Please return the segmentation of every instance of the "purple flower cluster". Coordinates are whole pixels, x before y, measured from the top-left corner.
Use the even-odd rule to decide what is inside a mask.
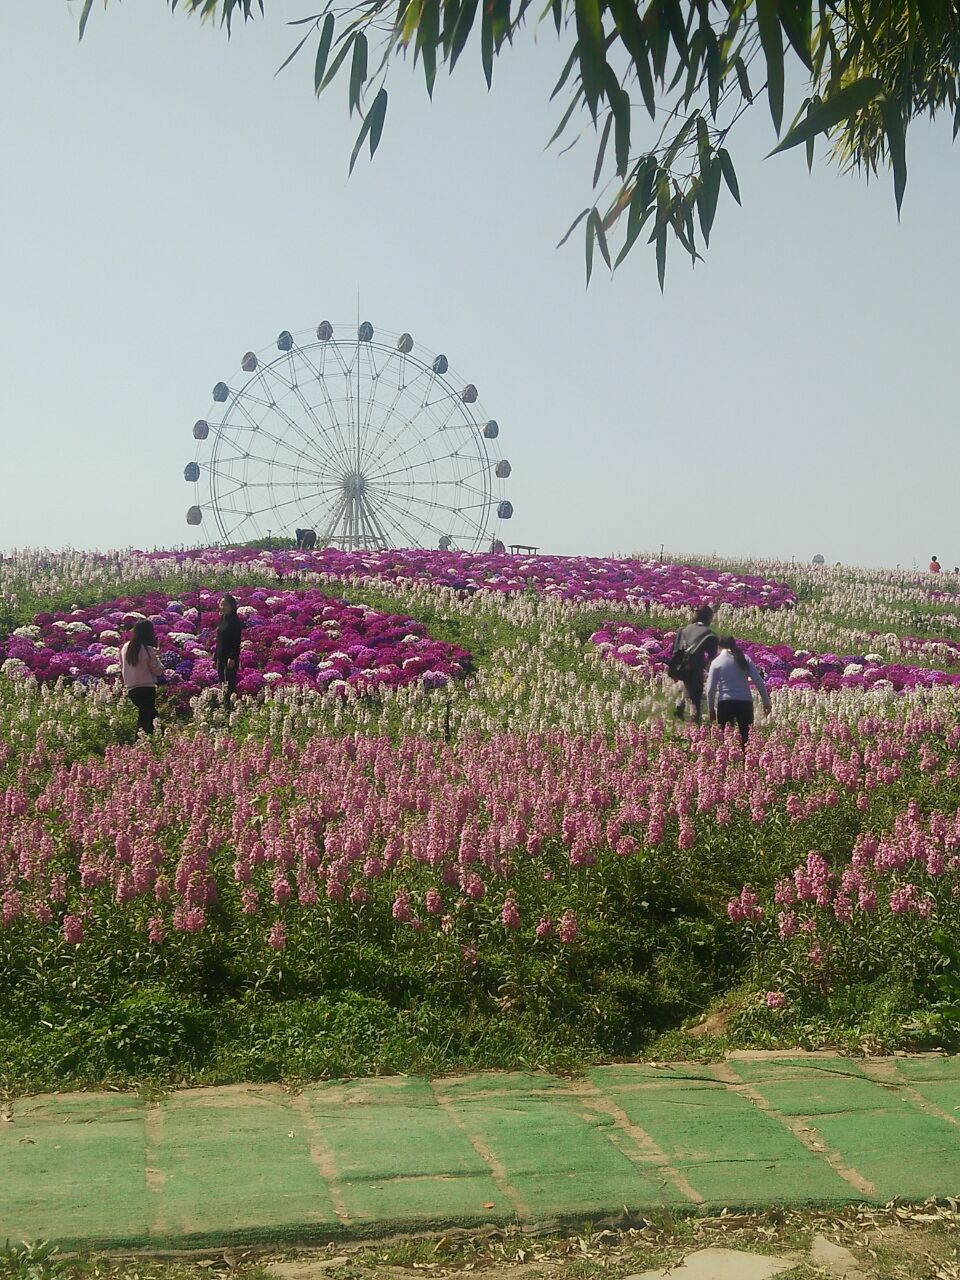
[[[466,651],[431,638],[422,623],[335,600],[315,589],[295,591],[260,588],[235,588],[243,629],[238,692],[252,694],[273,683],[297,684],[321,688],[338,685],[360,687],[397,686],[417,681],[435,688],[463,673],[471,657]],[[37,614],[32,625],[19,628],[0,645],[0,661],[5,668],[49,682],[62,676],[87,682],[119,675],[119,649],[136,621],[147,617],[154,625],[167,680],[184,699],[217,682],[214,658],[220,594],[203,588],[180,600],[158,593],[114,600],[100,605],[63,612]]]
[[[251,549],[211,550],[153,553],[153,558],[166,558],[210,567],[260,562],[281,575],[302,571],[375,580],[426,582],[460,591],[489,590],[513,595],[527,590],[575,601],[649,602],[668,607],[687,608],[705,603],[773,609],[794,606],[797,597],[787,584],[705,567],[646,560],[592,557],[532,556],[410,549],[383,551],[345,551],[330,547],[314,552],[259,552]]]
[[[918,666],[886,663],[875,655],[840,656],[830,653],[817,654],[783,645],[771,645],[743,640],[740,647],[754,662],[763,675],[769,690],[785,687],[825,691],[847,688],[891,688],[899,692],[938,685],[960,685],[960,675]],[[648,667],[652,673],[665,672],[670,658],[675,633],[618,622],[606,622],[590,639],[605,656],[634,667]]]

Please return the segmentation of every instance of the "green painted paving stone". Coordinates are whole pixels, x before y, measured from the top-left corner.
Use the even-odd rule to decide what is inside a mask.
[[[862,1198],[824,1161],[811,1152],[778,1121],[759,1110],[753,1103],[717,1082],[693,1079],[642,1090],[610,1087],[603,1072],[593,1071],[590,1078],[624,1110],[632,1123],[645,1130],[696,1191],[710,1204],[743,1206],[777,1202],[792,1203],[848,1202]]]
[[[480,1076],[456,1077],[442,1080],[443,1094],[452,1099],[469,1099],[498,1094],[519,1094],[524,1096],[546,1092],[566,1095],[567,1083],[560,1078],[545,1072],[490,1072]]]
[[[897,1073],[926,1100],[960,1121],[960,1059],[929,1058],[925,1059],[894,1059]]]
[[[645,1064],[618,1064],[595,1068],[588,1072],[588,1077],[601,1089],[668,1084],[675,1082],[704,1080],[713,1082],[714,1078],[709,1066],[685,1063],[656,1066]]]
[[[311,1157],[309,1140],[299,1115],[280,1092],[235,1088],[216,1090],[192,1090],[170,1096],[160,1104],[160,1120],[151,1143],[152,1164],[161,1176],[153,1239],[180,1239],[197,1244],[228,1234],[232,1240],[265,1239],[337,1224],[337,1220],[326,1184]]]
[[[820,1079],[824,1078],[866,1080],[872,1079],[862,1065],[849,1059],[838,1057],[783,1057],[739,1058],[734,1054],[728,1061],[744,1081],[763,1080],[780,1077]]]
[[[406,1177],[391,1179],[340,1180],[337,1184],[345,1207],[352,1220],[359,1223],[376,1223],[378,1230],[414,1225],[422,1229],[432,1226],[466,1226],[490,1222],[506,1222],[514,1219],[513,1209],[490,1176],[459,1177]]]
[[[895,1058],[891,1060],[898,1073],[911,1082],[954,1082],[960,1085],[960,1058],[941,1058],[932,1056],[920,1058]]]
[[[625,1205],[633,1207],[685,1203],[683,1195],[656,1170],[636,1166],[612,1142],[612,1121],[589,1112],[575,1099],[558,1095],[547,1098],[516,1095],[505,1101],[450,1099],[468,1133],[476,1135],[502,1164],[507,1179],[534,1218],[618,1211]]]
[[[782,1063],[736,1062],[729,1064],[742,1079],[749,1080],[771,1106],[789,1117],[808,1119],[822,1141],[840,1156],[842,1162],[872,1183],[878,1199],[923,1199],[931,1195],[954,1195],[960,1187],[960,1130],[948,1122],[926,1114],[880,1084],[849,1074],[785,1070]]]
[[[54,1239],[61,1248],[134,1245],[143,1242],[148,1234],[152,1210],[145,1177],[143,1105],[127,1096],[86,1094],[21,1100],[16,1107],[14,1123],[0,1126],[0,1240]]]
[[[332,1157],[338,1189],[350,1218],[367,1221],[471,1222],[510,1218],[510,1206],[495,1184],[488,1166],[453,1120],[440,1106],[427,1081],[413,1078],[395,1078],[388,1081],[365,1081],[346,1086],[331,1085],[305,1090],[303,1097],[317,1124],[322,1140]]]

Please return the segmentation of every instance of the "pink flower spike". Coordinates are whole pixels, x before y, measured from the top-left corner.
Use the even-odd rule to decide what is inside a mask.
[[[561,918],[558,930],[558,936],[561,943],[569,945],[576,941],[578,934],[578,925],[576,915],[571,911],[567,911]]]
[[[63,934],[67,943],[73,945],[78,945],[82,943],[84,938],[84,932],[81,920],[77,915],[68,914],[63,917]]]

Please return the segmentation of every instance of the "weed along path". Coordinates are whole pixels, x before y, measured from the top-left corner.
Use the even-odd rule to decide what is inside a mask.
[[[62,1249],[168,1247],[321,1241],[482,1224],[596,1221],[647,1212],[865,1203],[955,1195],[960,1187],[960,1058],[926,1055],[855,1061],[824,1053],[731,1054],[723,1063],[601,1066],[576,1079],[540,1073],[490,1073],[432,1080],[406,1076],[314,1084],[295,1092],[271,1084],[182,1090],[152,1102],[133,1094],[85,1093],[23,1096],[5,1104],[0,1133],[0,1239],[51,1239]]]

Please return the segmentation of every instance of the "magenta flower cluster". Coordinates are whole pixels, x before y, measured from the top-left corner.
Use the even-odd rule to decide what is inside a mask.
[[[776,609],[795,605],[796,595],[786,583],[701,566],[609,557],[524,556],[410,549],[375,552],[327,548],[314,552],[259,552],[249,549],[224,550],[213,548],[200,551],[152,553],[154,557],[210,567],[260,562],[283,576],[304,571],[348,578],[427,583],[460,591],[488,590],[510,595],[530,591],[574,601],[649,602],[669,607],[688,608],[705,603]]]
[[[942,685],[960,685],[960,675],[920,666],[886,663],[874,656],[856,655],[840,656],[830,653],[816,654],[782,645],[772,645],[743,640],[740,646],[761,672],[770,691],[785,687],[823,691],[845,688],[864,689],[889,687],[899,692]],[[622,622],[607,622],[589,638],[605,656],[633,667],[648,668],[652,674],[665,672],[671,655],[675,633],[649,626],[642,627]]]
[[[265,588],[235,588],[243,630],[238,692],[252,695],[270,684],[297,684],[320,688],[350,686],[365,689],[419,682],[434,688],[463,673],[471,658],[465,650],[431,638],[422,623],[336,600],[316,590],[273,590]],[[202,588],[176,600],[162,594],[117,599],[97,606],[37,614],[32,625],[19,628],[0,645],[0,662],[11,659],[42,682],[64,676],[86,682],[117,676],[119,669],[119,648],[136,621],[146,616],[154,625],[167,681],[184,699],[218,682],[214,661],[220,594]]]

